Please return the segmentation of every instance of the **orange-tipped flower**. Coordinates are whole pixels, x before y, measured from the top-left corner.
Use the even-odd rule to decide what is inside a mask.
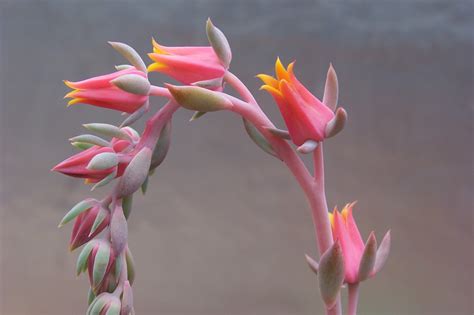
[[[148,101],[148,95],[144,95],[127,92],[119,85],[114,85],[114,80],[120,80],[124,78],[131,80],[135,78],[147,81],[145,73],[134,68],[134,67],[108,74],[96,77],[77,82],[63,81],[66,85],[74,90],[65,95],[65,98],[73,98],[68,102],[68,106],[73,105],[78,103],[82,103],[100,107],[107,108],[129,113],[134,112]]]
[[[366,279],[376,274],[383,266],[388,256],[390,249],[390,232],[387,232],[377,251],[377,242],[373,231],[371,232],[365,244],[364,243],[352,213],[355,202],[345,205],[341,213],[335,208],[333,213],[329,213],[329,216],[332,228],[332,232],[334,241],[339,241],[341,246],[344,259],[345,273],[345,277],[344,282],[349,283],[357,283]]]
[[[308,140],[312,140],[317,142],[322,141],[328,136],[326,133],[326,126],[335,116],[332,110],[324,104],[310,92],[306,88],[296,77],[293,72],[294,62],[290,63],[286,70],[279,58],[277,58],[275,65],[276,78],[265,74],[259,74],[257,77],[261,79],[265,84],[260,88],[265,90],[273,96],[285,121],[292,140],[296,145],[301,146]]]
[[[167,75],[184,84],[191,84],[204,81],[216,80],[216,88],[221,87],[221,81],[227,69],[227,68],[219,58],[211,46],[187,47],[172,47],[162,46],[152,39],[153,49],[153,53],[149,53],[149,57],[155,62],[148,66],[148,71],[156,71]]]

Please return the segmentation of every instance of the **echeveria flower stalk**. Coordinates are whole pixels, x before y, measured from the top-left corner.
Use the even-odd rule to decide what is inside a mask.
[[[207,20],[206,31],[210,46],[166,47],[153,40],[153,53],[148,55],[154,62],[147,67],[137,52],[125,43],[109,42],[130,64],[116,66],[117,72],[77,82],[64,82],[75,90],[65,95],[74,99],[69,104],[84,103],[131,114],[118,126],[101,123],[84,124],[85,128],[98,135],[85,134],[70,139],[72,145],[83,150],[55,166],[54,170],[73,177],[83,178],[97,187],[105,186],[115,179],[115,184],[105,198],[99,200],[88,198],[76,204],[62,219],[59,227],[75,220],[70,241],[70,250],[83,246],[77,260],[76,273],[88,272],[90,282],[88,315],[134,315],[132,284],[135,277],[134,263],[128,244],[128,221],[131,213],[134,193],[139,190],[146,192],[150,177],[163,162],[168,152],[171,138],[171,120],[177,109],[182,108],[197,111],[192,120],[208,112],[228,110],[241,116],[246,130],[252,140],[265,152],[281,160],[290,171],[304,192],[311,209],[320,259],[319,263],[307,256],[308,265],[317,274],[320,291],[327,315],[342,315],[340,292],[345,282],[349,287],[348,315],[356,315],[358,296],[358,284],[376,274],[383,266],[390,250],[390,233],[386,234],[378,249],[374,233],[364,243],[352,215],[353,204],[349,204],[340,212],[336,210],[329,215],[325,196],[324,167],[322,142],[342,130],[347,120],[345,109],[338,108],[338,81],[333,66],[329,67],[322,101],[312,94],[294,75],[292,62],[286,69],[277,58],[275,66],[276,77],[262,74],[257,76],[264,82],[262,88],[270,93],[276,100],[288,130],[278,129],[265,114],[247,87],[229,71],[232,53],[224,33]],[[128,126],[138,121],[151,108],[149,99],[153,96],[166,98],[168,102],[149,118],[141,135]],[[162,72],[184,85],[153,86],[148,80],[147,70]],[[313,153],[314,174],[310,173],[298,153]],[[223,93],[225,83],[236,91],[239,97]],[[297,149],[289,144],[288,139],[297,145]]]

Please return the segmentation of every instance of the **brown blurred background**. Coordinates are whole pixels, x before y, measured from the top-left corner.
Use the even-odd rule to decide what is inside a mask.
[[[87,279],[74,277],[75,254],[66,251],[71,226],[59,230],[55,227],[69,207],[90,194],[82,182],[48,171],[52,166],[74,152],[66,139],[82,132],[81,123],[96,122],[118,123],[122,119],[117,113],[86,106],[65,109],[63,79],[77,80],[110,72],[123,61],[105,42],[109,40],[128,42],[146,57],[152,35],[166,45],[200,45],[206,43],[204,24],[208,15],[227,34],[233,49],[232,70],[256,92],[260,83],[253,76],[260,72],[271,73],[277,55],[286,63],[296,58],[296,74],[321,97],[328,62],[333,62],[339,76],[341,90],[340,103],[349,111],[350,121],[344,133],[326,144],[328,202],[331,207],[358,199],[355,215],[365,238],[373,228],[379,239],[391,227],[394,245],[389,262],[380,275],[362,285],[360,314],[460,314],[473,314],[472,146],[473,64],[473,1],[239,1],[48,1],[0,0],[1,165],[0,278],[0,314],[5,315],[39,314],[44,315],[83,314],[86,306]],[[316,280],[305,264],[304,253],[316,254],[312,225],[305,198],[286,168],[278,161],[264,154],[248,139],[238,118],[228,113],[217,113],[188,124],[191,113],[183,110],[175,115],[172,147],[167,159],[151,180],[147,197],[137,196],[130,222],[130,244],[139,270],[134,288],[137,315],[234,315],[317,314],[322,310]],[[282,121],[271,98],[263,92],[255,93],[265,111],[282,127]],[[157,85],[166,79],[152,73],[151,78]],[[153,107],[163,104],[157,98]],[[106,188],[95,194],[104,195]]]

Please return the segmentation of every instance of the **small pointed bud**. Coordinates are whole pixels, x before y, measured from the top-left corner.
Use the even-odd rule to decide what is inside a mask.
[[[128,232],[127,222],[121,206],[117,206],[113,212],[110,224],[111,244],[115,254],[118,255],[121,253],[125,246],[127,241]]]
[[[102,224],[104,221],[105,220],[109,218],[109,210],[102,207],[100,207],[96,217],[90,231],[88,236],[91,237]]]
[[[135,263],[131,252],[127,247],[126,250],[126,259],[127,269],[128,281],[131,283],[129,284],[133,284],[135,277]]]
[[[336,73],[331,63],[330,65],[327,74],[327,75],[324,92],[323,100],[323,104],[324,104],[332,110],[335,111],[336,107],[337,107],[338,97],[338,81]]]
[[[230,46],[223,32],[213,25],[209,17],[206,24],[206,31],[209,42],[213,48],[216,54],[224,66],[228,68],[231,62],[232,54]]]
[[[132,209],[133,195],[134,194],[129,194],[131,195],[125,196],[122,199],[122,207],[124,214],[125,218],[128,219],[130,215]]]
[[[317,148],[318,144],[319,143],[313,140],[307,140],[300,146],[297,149],[298,152],[303,154],[307,154],[312,152]]]
[[[309,255],[305,254],[305,256],[307,263],[310,268],[316,275],[318,274],[319,264],[312,258]]]
[[[221,94],[210,90],[194,86],[176,86],[168,84],[165,84],[175,100],[183,107],[190,110],[200,111],[205,112],[209,112],[227,109],[231,108],[233,106],[230,100]]]
[[[149,81],[145,78],[139,75],[135,74],[127,74],[118,77],[110,82],[111,83],[126,92],[138,95],[148,95],[151,86]]]
[[[122,304],[120,315],[128,315],[132,312],[133,306],[133,293],[129,281],[125,281],[123,287],[122,302],[121,300]]]
[[[138,70],[143,71],[141,72],[147,73],[147,68],[145,64],[140,56],[133,48],[126,44],[118,42],[109,42],[110,45],[126,59]]]
[[[124,131],[118,127],[113,125],[102,123],[91,123],[87,124],[82,125],[87,129],[91,131],[95,132],[108,137],[115,137],[121,139],[127,140],[131,141],[131,137]]]
[[[367,241],[365,245],[364,252],[363,252],[359,266],[358,275],[358,281],[363,281],[369,278],[372,274],[374,267],[376,259],[377,244],[375,236],[373,232],[371,232]]]
[[[266,129],[272,134],[283,139],[287,140],[291,140],[291,138],[289,132],[286,130],[284,130],[276,128],[267,127]]]
[[[74,219],[79,215],[85,211],[89,209],[98,203],[98,201],[94,199],[90,198],[87,199],[82,201],[76,204],[63,218],[59,224],[58,227],[62,227],[63,226]]]
[[[391,234],[390,230],[389,230],[384,237],[377,251],[376,259],[374,267],[374,274],[378,273],[382,268],[384,265],[388,257],[390,252],[391,242]]]
[[[93,191],[98,188],[106,185],[112,181],[117,175],[117,171],[115,168],[115,170],[100,181],[94,185],[91,189],[91,191]]]
[[[94,146],[93,144],[81,142],[72,142],[71,145],[78,149],[82,150],[86,150]]]
[[[150,108],[149,101],[145,101],[147,102],[141,107],[131,114],[124,120],[120,126],[120,128],[121,128],[132,125],[135,122],[141,118],[144,114],[148,112],[149,108]]]
[[[244,118],[243,117],[243,121],[245,129],[247,133],[254,143],[265,152],[277,158],[279,158],[272,146],[260,132],[251,122]]]
[[[120,65],[116,65],[115,67],[117,71],[125,70],[134,67],[132,66],[127,64],[124,64]]]
[[[119,196],[126,196],[131,194],[138,190],[148,175],[149,170],[151,162],[152,153],[150,149],[146,147],[144,147],[134,156],[125,170],[120,180],[118,188]]]
[[[325,131],[326,137],[327,138],[333,137],[341,131],[342,131],[347,121],[347,113],[343,108],[339,107],[336,111],[335,116],[332,120],[327,123]]]
[[[105,152],[96,155],[92,158],[86,168],[90,170],[103,170],[111,168],[116,166],[119,162],[117,155],[117,154],[109,152]]]
[[[150,169],[152,170],[159,166],[164,160],[168,152],[170,146],[171,138],[171,128],[172,124],[170,119],[163,127],[160,133],[159,139],[158,139],[152,154]]]
[[[318,280],[319,278],[319,285],[323,301],[325,302],[327,308],[330,309],[335,305],[342,285],[344,281],[344,276],[345,272],[344,267],[344,261],[341,247],[339,241],[336,241],[321,257],[319,267]]]
[[[189,121],[191,122],[195,120],[196,120],[206,114],[206,112],[204,112],[196,111],[190,119]]]
[[[99,137],[93,135],[89,135],[85,134],[86,135],[80,135],[69,139],[69,141],[73,143],[76,142],[86,143],[100,146],[105,147],[111,146],[109,145],[111,144],[107,141]]]
[[[207,80],[200,81],[194,82],[191,85],[208,89],[211,89],[222,88],[223,84],[223,77],[218,77],[218,78]]]

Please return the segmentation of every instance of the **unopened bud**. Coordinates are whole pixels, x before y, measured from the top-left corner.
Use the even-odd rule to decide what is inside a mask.
[[[111,83],[126,92],[138,95],[148,95],[151,86],[148,80],[142,76],[135,74],[125,74],[111,81]]]
[[[230,46],[223,32],[214,26],[210,18],[206,22],[206,31],[208,39],[216,54],[224,66],[228,68],[231,62],[232,54]]]
[[[166,84],[166,86],[178,104],[187,109],[192,110],[206,112],[218,111],[219,110],[228,109],[233,106],[230,100],[229,100],[218,92],[214,92],[204,88],[193,86],[177,86]]]

